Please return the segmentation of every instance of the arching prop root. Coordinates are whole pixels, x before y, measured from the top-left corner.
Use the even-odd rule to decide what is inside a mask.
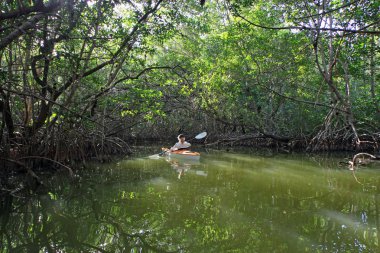
[[[357,153],[349,163],[349,169],[351,170],[355,170],[355,168],[359,165],[365,165],[370,163],[375,160],[380,160],[380,157],[367,153]]]
[[[342,149],[349,148],[345,146],[346,143],[350,143],[350,139],[352,139],[353,135],[351,131],[347,131],[347,126],[336,116],[339,115],[339,111],[336,109],[338,105],[334,105],[336,106],[329,111],[329,112],[326,116],[319,132],[313,137],[308,146],[308,150],[313,151],[325,151],[337,149]]]
[[[360,134],[354,125],[353,121],[347,119],[344,115],[344,108],[339,108],[337,104],[326,116],[323,123],[318,132],[311,140],[309,144],[307,149],[310,151],[320,151],[343,150],[352,150],[363,151],[378,150],[379,146],[380,139],[380,135],[374,134]]]
[[[126,141],[116,136],[106,136],[100,132],[95,130],[91,132],[86,131],[82,129],[71,129],[59,133],[55,131],[43,131],[26,142],[21,142],[16,146],[14,143],[12,147],[8,149],[11,151],[5,152],[0,150],[0,156],[7,157],[16,160],[23,159],[27,157],[33,160],[34,163],[32,167],[42,167],[49,164],[53,164],[67,169],[72,174],[66,165],[77,165],[83,162],[91,160],[97,160],[101,161],[110,160],[114,156],[131,154],[131,149]]]

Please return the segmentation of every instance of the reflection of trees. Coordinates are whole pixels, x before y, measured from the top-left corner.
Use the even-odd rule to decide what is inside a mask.
[[[325,168],[327,180],[334,183],[333,188],[339,190],[334,192],[335,197],[328,199],[334,202],[331,206],[336,206],[340,202],[339,209],[342,212],[340,216],[333,215],[332,219],[323,218],[329,226],[325,226],[326,234],[330,228],[336,231],[336,239],[329,236],[324,236],[324,242],[331,242],[335,239],[340,242],[334,243],[344,249],[345,245],[337,239],[349,235],[359,251],[378,252],[380,240],[379,212],[378,199],[380,182],[376,171],[366,170],[355,172],[347,172],[348,167],[344,166],[343,170],[337,172],[337,168],[340,160],[330,156],[318,156],[313,159],[323,168]],[[344,174],[345,181],[341,178],[337,178],[337,174]]]
[[[99,188],[89,180],[85,185],[79,182],[73,187],[67,187],[65,182],[55,187],[53,192],[30,199],[15,199],[11,196],[1,202],[1,236],[2,242],[0,252],[56,252],[60,250],[66,252],[114,252],[118,251],[123,252],[133,249],[143,248],[157,252],[167,252],[158,246],[150,245],[145,234],[139,232],[139,224],[134,225],[134,217],[120,204],[128,204],[118,200],[118,196],[123,201],[123,196],[119,194],[119,189],[109,191],[105,187]],[[157,175],[157,173],[149,173],[135,170],[135,173],[129,174],[130,178],[122,178],[121,174],[108,170],[100,173],[102,177],[101,181],[108,185],[116,182],[133,183],[133,179],[142,177],[148,179]]]
[[[119,169],[110,167],[84,171],[78,181],[70,186],[64,181],[52,181],[55,190],[28,200],[9,197],[1,202],[1,252],[56,252],[60,250],[66,252],[130,252],[142,250],[146,252],[313,252],[355,252],[360,251],[373,252],[377,250],[379,219],[378,189],[379,181],[375,176],[361,175],[365,187],[356,183],[349,173],[324,169],[316,170],[315,163],[308,160],[289,160],[281,159],[274,161],[256,160],[257,168],[252,168],[252,159],[243,156],[235,158],[221,158],[217,165],[203,165],[208,174],[206,178],[189,173],[181,180],[177,180],[170,167],[165,161],[131,162]]]

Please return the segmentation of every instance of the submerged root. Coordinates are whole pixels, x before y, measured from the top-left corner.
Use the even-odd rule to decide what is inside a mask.
[[[7,162],[9,167],[9,163],[14,165],[27,173],[36,185],[42,185],[43,183],[42,181],[32,169],[32,167],[26,163],[19,161],[22,159],[17,159],[17,160],[6,158],[1,158],[0,156],[0,160]],[[1,186],[3,187],[3,185],[1,182]],[[12,190],[11,192],[13,192]]]
[[[49,161],[62,167],[68,170],[69,174],[71,177],[75,175],[74,174],[71,168],[59,162],[49,158],[37,156],[25,156],[27,157],[22,157],[17,160],[33,159],[40,159]]]

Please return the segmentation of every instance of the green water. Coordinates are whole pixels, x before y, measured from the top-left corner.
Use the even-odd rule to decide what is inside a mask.
[[[77,172],[77,177],[70,181],[61,173],[46,182],[46,186],[30,198],[7,197],[2,200],[0,222],[1,252],[379,252],[380,184],[380,169],[376,165],[356,171],[356,180],[350,171],[337,165],[343,158],[299,155],[276,155],[266,156],[240,152],[204,151],[200,161],[168,161],[163,158],[159,159],[136,158],[105,165],[95,165]]]

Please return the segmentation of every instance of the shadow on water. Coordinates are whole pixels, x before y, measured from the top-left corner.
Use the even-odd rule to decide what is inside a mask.
[[[357,175],[363,184],[356,182],[349,171],[338,168],[338,158],[310,157],[299,155],[278,155],[266,157],[248,153],[211,151],[203,154],[200,161],[183,160],[164,158],[157,159],[137,158],[110,164],[92,164],[89,168],[77,171],[77,179],[73,182],[58,174],[47,183],[46,190],[29,198],[21,198],[8,195],[1,200],[0,223],[0,252],[379,252],[379,197],[380,177],[375,169],[362,169]]]

